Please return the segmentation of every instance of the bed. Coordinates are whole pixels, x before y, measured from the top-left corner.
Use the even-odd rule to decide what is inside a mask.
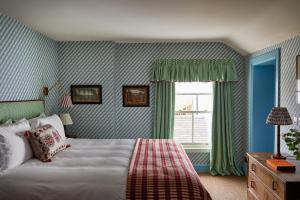
[[[137,139],[76,139],[68,138],[67,141],[71,147],[58,153],[51,162],[44,163],[36,159],[31,159],[17,167],[6,171],[0,174],[0,199],[11,200],[30,200],[41,199],[45,200],[70,199],[75,200],[79,199],[94,200],[105,199],[103,200],[118,199],[196,199],[211,200],[210,195],[202,185],[199,178],[181,145],[171,140]],[[35,117],[44,110],[43,101],[26,101],[24,102],[18,102],[0,103],[0,122],[10,119],[15,119]]]

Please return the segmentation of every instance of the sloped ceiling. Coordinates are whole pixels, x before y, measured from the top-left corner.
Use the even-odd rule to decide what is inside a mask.
[[[0,11],[21,21],[35,30],[42,33],[55,40],[64,41],[71,41],[110,40],[118,42],[146,42],[179,41],[218,41],[223,42],[245,55],[282,41],[300,34],[300,0],[200,0],[196,1],[186,0],[72,0],[0,0]]]

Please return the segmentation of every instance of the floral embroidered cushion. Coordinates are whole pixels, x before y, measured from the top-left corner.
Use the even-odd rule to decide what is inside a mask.
[[[71,145],[66,144],[58,132],[53,126],[49,125],[45,125],[36,129],[32,131],[27,131],[25,134],[26,136],[29,140],[34,156],[40,160],[44,162],[50,162],[52,157],[57,153],[60,151],[65,149]]]

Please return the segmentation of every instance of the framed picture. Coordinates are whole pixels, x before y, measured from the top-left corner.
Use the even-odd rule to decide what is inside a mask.
[[[71,93],[72,103],[75,104],[101,104],[102,102],[102,86],[100,85],[71,85]]]
[[[149,86],[145,85],[137,86],[139,85],[125,85],[127,86],[123,86],[123,107],[148,107],[149,105]]]
[[[296,71],[297,87],[297,103],[300,104],[300,56],[299,54],[296,58]]]

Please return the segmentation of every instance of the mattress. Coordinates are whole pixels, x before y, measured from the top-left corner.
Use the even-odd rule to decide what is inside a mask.
[[[58,153],[50,163],[44,163],[35,159],[31,159],[15,169],[8,170],[0,175],[0,199],[11,200],[34,200],[38,199],[49,200],[67,199],[78,200],[95,200],[103,199],[107,200],[126,199],[126,184],[128,172],[128,168],[136,140],[126,139],[68,139],[67,142],[71,144],[71,147]]]

